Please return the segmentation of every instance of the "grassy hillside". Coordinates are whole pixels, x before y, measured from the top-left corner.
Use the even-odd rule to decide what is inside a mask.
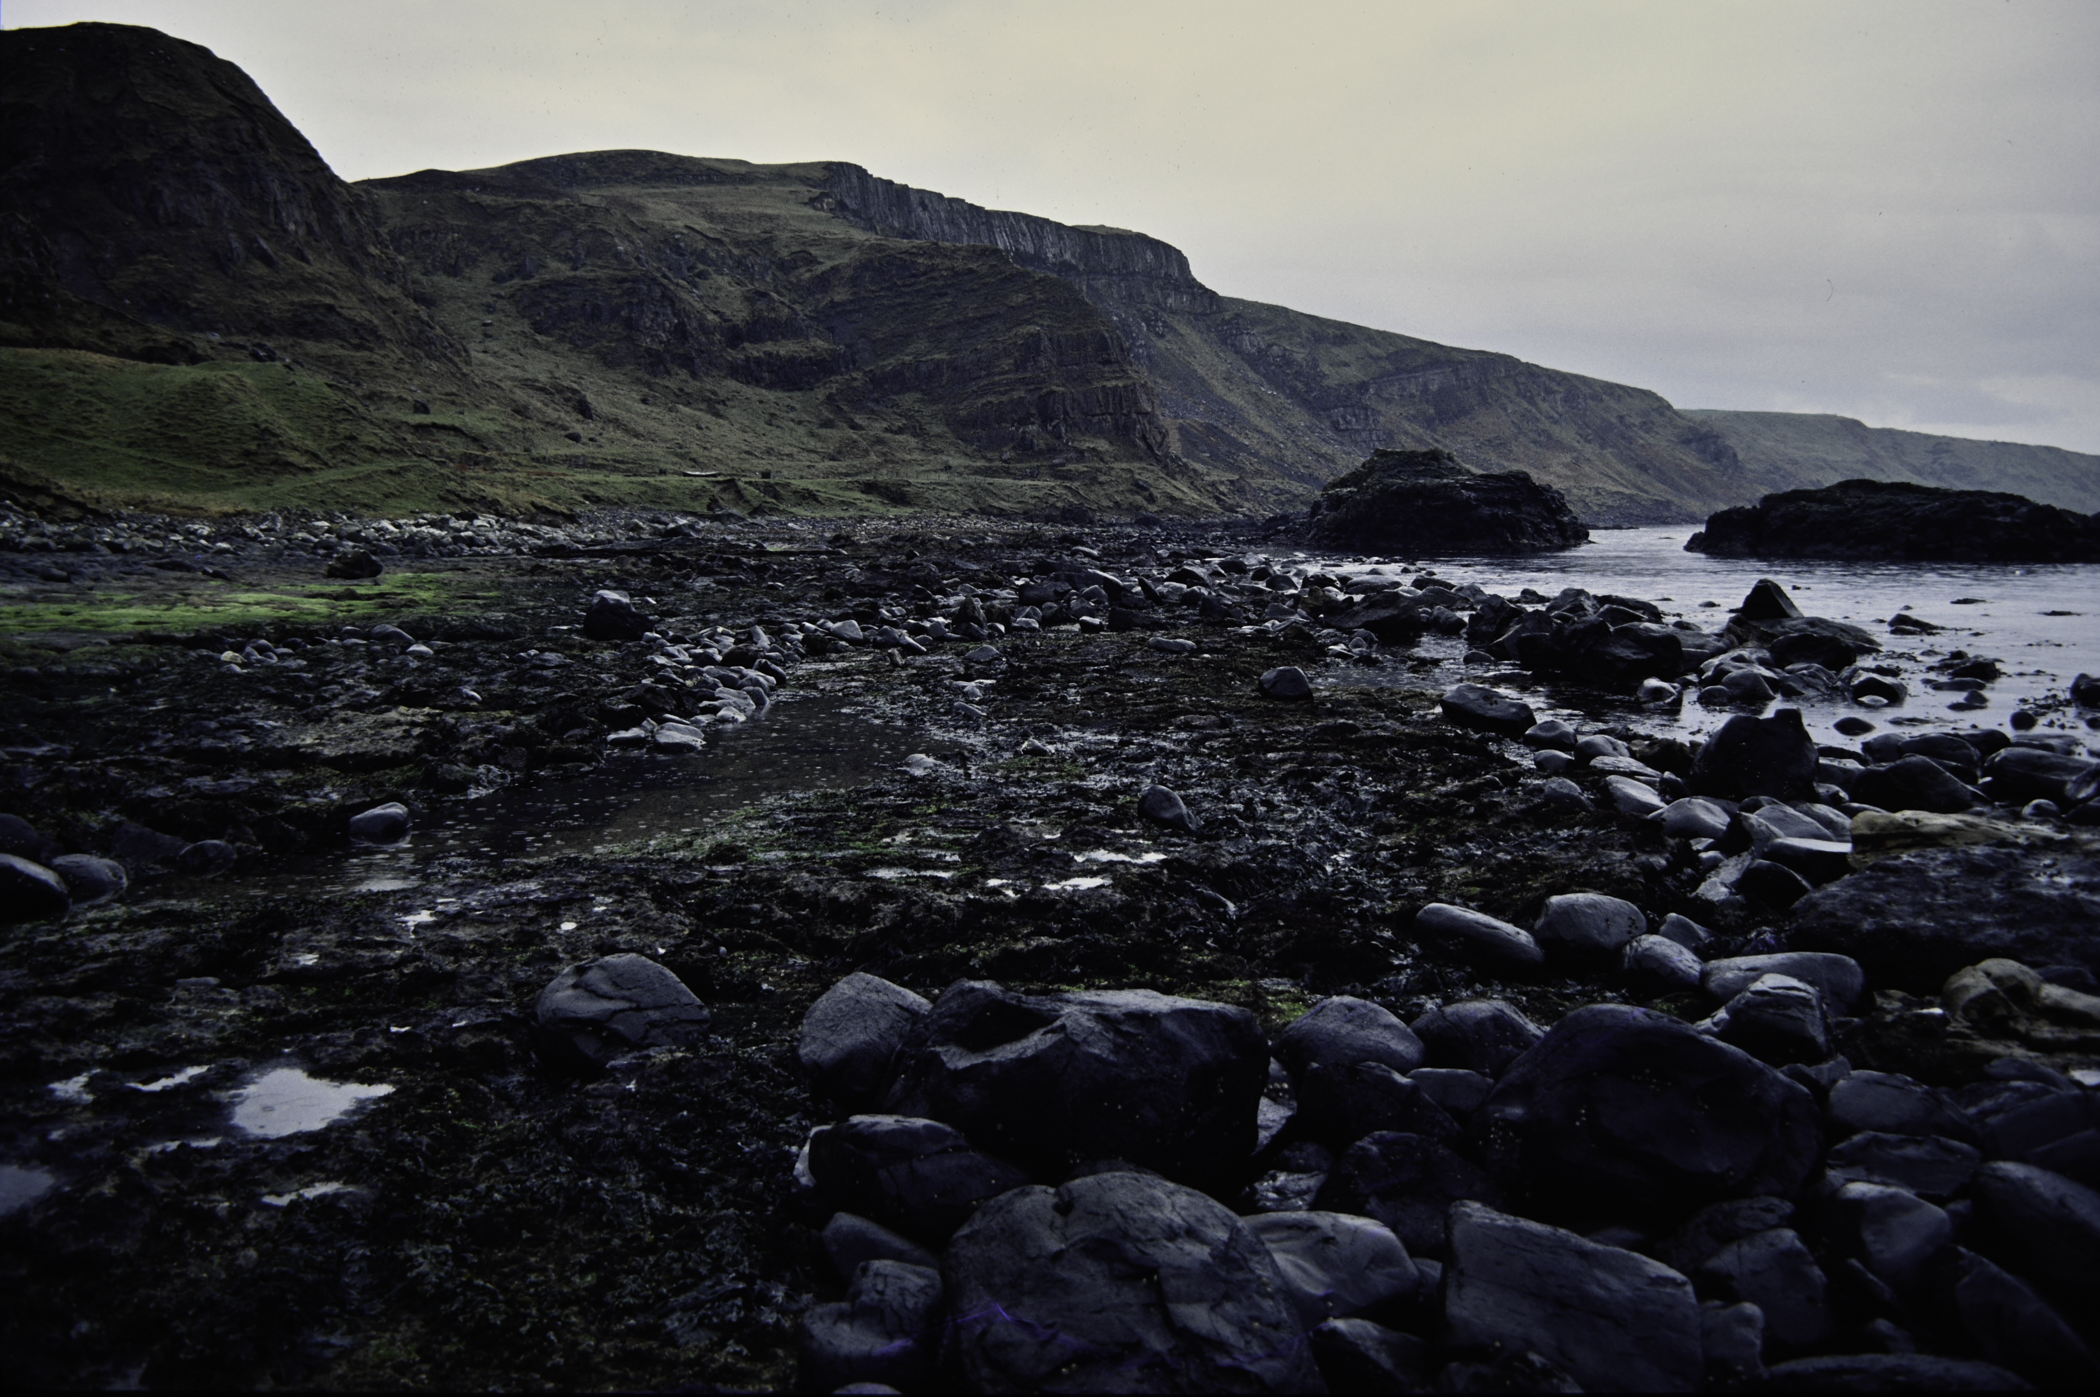
[[[1743,475],[1761,492],[1827,485],[1848,477],[1905,482],[1950,488],[2004,491],[2088,514],[2100,510],[2100,457],[2046,446],[1976,440],[1870,427],[1854,419],[1832,415],[1687,409],[1682,415],[1712,428],[1740,460]]]
[[[1890,444],[1895,435],[1774,421],[1772,414],[1681,414],[1647,391],[1220,295],[1196,281],[1180,251],[1138,232],[1069,226],[901,186],[842,162],[771,166],[634,151],[599,152],[345,185],[238,67],[149,28],[86,24],[0,32],[0,484],[18,498],[69,497],[82,506],[569,509],[610,504],[834,514],[919,510],[1025,515],[1258,515],[1303,507],[1324,483],[1380,447],[1447,447],[1481,469],[1524,469],[1557,486],[1590,523],[1687,521],[1769,490],[1856,474],[1972,485],[1962,472],[2025,471],[1987,483],[2067,503],[2091,497],[2089,458],[1978,443]]]

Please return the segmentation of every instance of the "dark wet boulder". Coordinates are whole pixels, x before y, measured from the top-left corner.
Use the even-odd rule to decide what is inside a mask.
[[[939,1121],[895,1115],[855,1115],[838,1124],[814,1129],[807,1140],[807,1166],[819,1197],[827,1206],[863,1217],[921,1242],[937,1245],[965,1221],[983,1202],[1027,1183],[1026,1173],[1019,1166],[976,1149],[955,1128]]]
[[[811,1392],[834,1392],[854,1383],[877,1383],[898,1391],[917,1391],[925,1386],[937,1348],[942,1282],[937,1269],[890,1260],[862,1262],[851,1279],[845,1302],[814,1306],[804,1315],[798,1336],[801,1386]]]
[[[879,1100],[891,1082],[895,1059],[912,1025],[932,1007],[929,1002],[916,993],[863,971],[842,978],[814,1003],[804,1017],[797,1040],[797,1056],[814,1089],[853,1109],[864,1109]]]
[[[48,866],[47,857],[56,857],[58,847],[26,820],[13,814],[0,813],[0,853],[9,854]]]
[[[851,1281],[861,1263],[885,1259],[938,1270],[939,1260],[935,1254],[908,1238],[867,1218],[845,1211],[834,1213],[819,1235],[826,1254],[842,1280]]]
[[[0,920],[9,923],[41,920],[65,916],[71,907],[71,896],[64,880],[51,869],[15,854],[0,854]]]
[[[91,905],[106,901],[123,893],[128,885],[128,876],[122,864],[115,860],[87,854],[69,854],[54,858],[48,866],[63,880],[75,905]]]
[[[1534,939],[1548,952],[1560,951],[1576,956],[1598,960],[1619,956],[1630,941],[1647,932],[1646,918],[1636,905],[1618,898],[1592,893],[1562,894],[1548,898],[1533,929]]]
[[[176,857],[174,864],[180,872],[195,877],[216,877],[233,869],[239,860],[239,853],[232,845],[223,840],[207,839],[188,844]]]
[[[1983,1256],[1957,1246],[1937,1262],[1929,1282],[1935,1312],[1965,1335],[1982,1360],[2010,1369],[2042,1388],[2090,1391],[2100,1386],[2100,1367],[2092,1350],[2051,1306],[2025,1282]]]
[[[1762,794],[1785,801],[1817,799],[1814,782],[1820,756],[1798,709],[1781,708],[1769,717],[1733,716],[1706,740],[1695,757],[1688,783],[1693,793],[1738,801]]]
[[[1544,1031],[1516,1008],[1503,1000],[1469,1000],[1446,1005],[1425,1013],[1409,1026],[1425,1046],[1431,1065],[1466,1069],[1494,1078],[1544,1037]]]
[[[384,568],[378,559],[368,550],[356,549],[341,553],[331,559],[324,569],[326,577],[337,579],[356,580],[376,578],[382,575]]]
[[[1481,685],[1466,683],[1455,686],[1439,701],[1444,717],[1457,726],[1509,737],[1519,737],[1536,724],[1536,716],[1529,706],[1497,691]]]
[[[1838,1253],[1858,1261],[1866,1270],[1900,1296],[1914,1293],[1924,1267],[1953,1241],[1953,1223],[1947,1211],[1903,1188],[1862,1181],[1844,1182],[1822,1205],[1826,1237]]]
[[[395,843],[407,836],[411,825],[411,816],[407,807],[398,802],[388,802],[370,808],[350,817],[349,831],[353,839],[374,843]]]
[[[1147,788],[1139,798],[1138,813],[1148,821],[1166,828],[1189,834],[1200,833],[1201,825],[1179,794],[1164,786],[1154,785]]]
[[[1925,849],[1886,858],[1816,891],[1794,905],[1786,923],[1787,944],[1799,949],[1840,952],[1857,960],[1875,983],[1916,993],[1937,993],[1954,972],[1985,958],[2002,957],[2034,966],[2079,966],[2100,974],[2100,861],[2076,852],[1999,846]]]
[[[1378,1062],[1403,1075],[1423,1065],[1427,1052],[1422,1042],[1408,1026],[1377,1003],[1349,996],[1339,996],[1320,1001],[1285,1030],[1274,1046],[1273,1055],[1295,1074],[1317,1066],[1344,1066],[1365,1061]]]
[[[1684,633],[1666,625],[1644,621],[1617,625],[1585,638],[1586,644],[1564,643],[1562,661],[1555,667],[1586,684],[1619,692],[1632,692],[1646,679],[1671,679],[1686,671]]]
[[[1278,1393],[1317,1392],[1322,1388],[1292,1297],[1267,1247],[1240,1218],[1201,1193],[1143,1173],[1098,1173],[1054,1188],[1019,1188],[986,1204],[955,1236],[944,1258],[950,1317],[942,1367],[957,1391],[1111,1391]]]
[[[1764,1312],[1767,1338],[1782,1350],[1798,1352],[1824,1340],[1832,1328],[1827,1277],[1797,1232],[1788,1227],[1758,1231],[1720,1246],[1695,1266],[1694,1274],[1707,1292],[1733,1302],[1756,1304]]]
[[[1752,587],[1735,613],[1735,619],[1751,623],[1776,622],[1802,618],[1804,613],[1780,584],[1770,578],[1761,578]],[[1691,548],[1688,542],[1687,551],[1699,551]]]
[[[1302,1323],[1309,1329],[1329,1319],[1351,1317],[1372,1309],[1412,1299],[1421,1284],[1420,1274],[1399,1238],[1382,1223],[1362,1215],[1317,1211],[1293,1211],[1260,1215],[1246,1219],[1244,1224],[1267,1246]]]
[[[1861,1131],[1833,1146],[1826,1160],[1827,1176],[1839,1183],[1873,1183],[1904,1189],[1923,1197],[1945,1200],[1967,1186],[1981,1162],[1981,1151],[1961,1141],[1930,1135],[1923,1136]]]
[[[1774,1066],[1820,1062],[1830,1056],[1829,1027],[1821,998],[1815,987],[1786,975],[1766,974],[1745,988],[1717,1013],[1711,1023],[1715,1036]]]
[[[1806,1179],[1821,1146],[1821,1114],[1811,1093],[1745,1052],[1702,1035],[1690,1025],[1656,1012],[1619,1005],[1590,1005],[1567,1015],[1506,1072],[1473,1123],[1485,1145],[1484,1163],[1500,1182],[1553,1216],[1650,1216],[1680,1212],[1730,1195],[1758,1193],[1792,1196]]]
[[[2020,804],[2039,799],[2051,801],[2064,808],[2076,802],[2071,794],[2074,784],[2100,770],[2100,761],[2029,746],[2007,746],[1989,757],[1981,767],[1987,793],[1996,801]]]
[[[1295,666],[1285,666],[1268,670],[1260,676],[1257,687],[1262,697],[1282,701],[1309,701],[1313,696],[1313,689],[1310,681],[1302,669]]]
[[[1444,1273],[1446,1341],[1454,1351],[1529,1350],[1562,1369],[1586,1390],[1689,1391],[1699,1387],[1703,1374],[1700,1311],[1689,1280],[1656,1260],[1524,1218],[1511,1217],[1476,1202],[1455,1204],[1450,1223],[1450,1259]]]
[[[1461,1133],[1453,1118],[1412,1080],[1380,1062],[1362,1061],[1349,1064],[1316,1064],[1296,1076],[1300,1128],[1318,1141],[1342,1149],[1368,1133],[1384,1131],[1403,1131],[1443,1140],[1455,1140]]]
[[[1352,471],[1329,483],[1309,514],[1306,533],[1312,542],[1355,550],[1422,554],[1469,553],[1522,554],[1570,548],[1588,541],[1588,532],[1560,492],[1522,471],[1480,473],[1464,465],[1448,451],[1438,448],[1418,451],[1380,450]]]
[[[1432,608],[1418,597],[1387,593],[1368,596],[1356,605],[1328,613],[1322,623],[1345,633],[1361,630],[1368,631],[1383,644],[1406,643],[1419,637],[1432,627]]]
[[[1052,1178],[1074,1165],[1113,1158],[1191,1182],[1217,1182],[1239,1167],[1254,1147],[1257,1107],[1268,1074],[1269,1048],[1252,1014],[1244,1008],[1135,990],[1028,996],[989,983],[964,981],[950,987],[913,1029],[884,1109],[950,1122],[983,1147]]]
[[[628,641],[641,639],[652,627],[652,619],[637,609],[628,592],[607,589],[596,592],[583,620],[583,633],[592,640]]]
[[[1969,809],[1978,802],[1969,787],[1939,764],[1925,755],[1909,755],[1883,767],[1870,767],[1858,775],[1849,792],[1857,802],[1896,812],[1916,810],[1942,814],[1958,813]]]
[[[1543,951],[1528,931],[1475,910],[1442,903],[1431,903],[1418,910],[1413,923],[1417,938],[1447,946],[1476,963],[1505,972],[1520,972],[1538,967],[1544,961]]]
[[[1946,561],[1991,563],[2100,562],[2100,525],[2088,516],[2007,493],[1946,489],[1906,483],[1855,479],[1825,487],[1767,494],[1755,505],[1724,509],[1709,517],[1705,529],[1688,539],[1685,550],[1721,557],[1817,558],[1862,561]]]
[[[533,1032],[534,1046],[549,1066],[568,1070],[600,1068],[619,1056],[645,1049],[687,1047],[699,1041],[712,1021],[706,1008],[677,976],[663,965],[635,953],[620,953],[564,969],[542,992],[536,1004]]]
[[[2100,1192],[2045,1168],[2011,1161],[1993,1161],[1980,1167],[1974,1182],[1978,1219],[1992,1245],[1989,1249],[2020,1265],[2024,1272],[2064,1286],[2089,1292],[2100,1289]]]
[[[1840,1009],[1849,1009],[1864,992],[1864,976],[1860,964],[1848,957],[1829,953],[1789,951],[1717,959],[1706,962],[1701,977],[1702,986],[1715,998],[1725,1001],[1734,997],[1764,975],[1775,974],[1789,976],[1815,986],[1828,1002]]]
[[[1441,1257],[1446,1254],[1448,1212],[1452,1203],[1470,1199],[1501,1209],[1506,1203],[1506,1193],[1490,1175],[1441,1140],[1407,1132],[1384,1131],[1364,1136],[1347,1149],[1326,1176],[1314,1203],[1317,1208],[1372,1217],[1392,1230],[1413,1256]]]
[[[1741,638],[1758,642],[1769,652],[1774,667],[1784,670],[1799,665],[1817,665],[1833,676],[1859,662],[1862,656],[1877,652],[1882,648],[1876,637],[1860,628],[1822,617],[1804,617],[1740,627]],[[1826,678],[1823,682],[1835,686],[1834,678]]]

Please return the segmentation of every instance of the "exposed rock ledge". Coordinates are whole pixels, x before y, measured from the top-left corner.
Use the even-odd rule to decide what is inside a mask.
[[[2087,516],[2010,493],[1950,490],[1912,484],[1854,479],[1823,488],[1768,494],[1755,505],[1720,510],[1685,545],[1686,550],[1731,557],[1816,558],[1871,561],[2052,562],[2100,562],[2100,516]]]

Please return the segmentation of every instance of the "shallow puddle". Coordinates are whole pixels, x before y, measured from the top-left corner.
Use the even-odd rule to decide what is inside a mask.
[[[341,1118],[363,1102],[390,1094],[396,1089],[388,1084],[336,1083],[318,1079],[297,1068],[275,1068],[233,1094],[232,1126],[254,1137],[273,1138],[320,1129]]]

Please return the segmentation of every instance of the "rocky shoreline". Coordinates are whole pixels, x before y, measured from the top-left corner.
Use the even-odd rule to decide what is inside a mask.
[[[1874,666],[1878,637],[1809,616],[1763,585],[1716,631],[1629,597],[1487,595],[1405,565],[1315,568],[1228,531],[606,517],[44,521],[0,520],[0,581],[43,625],[9,654],[4,846],[13,912],[0,947],[0,1142],[17,1369],[42,1384],[834,1388],[844,1383],[1115,1387],[1135,1372],[1161,1390],[1555,1390],[1631,1382],[1663,1389],[2090,1382],[2091,1281],[2099,1262],[2100,861],[2080,687],[2004,730],[1909,735],[1880,721],[1913,694]],[[586,855],[449,844],[401,885],[360,889],[312,872],[427,831],[489,793],[693,768],[818,699],[911,740],[912,759],[854,788],[790,787],[695,826]],[[1621,696],[1594,726],[1534,722],[1524,696],[1541,677]],[[1482,683],[1421,689],[1411,643],[1430,632],[1465,637]],[[1787,697],[1848,705],[1865,743],[1817,749]],[[1737,713],[1699,750],[1641,722],[1686,701]],[[280,1073],[300,1074],[322,1124],[279,1131],[258,1115]],[[1690,1151],[1665,1139],[1690,1109],[1705,1133]]]

